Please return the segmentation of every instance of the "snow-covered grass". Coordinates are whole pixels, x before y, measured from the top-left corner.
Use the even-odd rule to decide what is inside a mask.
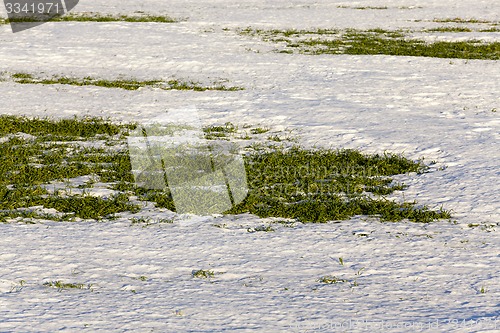
[[[180,21],[168,16],[140,15],[144,13],[136,12],[135,15],[101,15],[98,13],[83,13],[75,14],[71,13],[62,16],[58,16],[51,18],[51,22],[144,22],[167,23],[174,23]],[[35,18],[25,17],[18,18],[12,18],[8,19],[0,18],[0,24],[8,24],[11,22],[35,22],[45,19],[42,17]]]
[[[58,214],[51,219],[64,220],[77,218],[90,219],[115,218],[115,214],[126,211],[139,212],[139,206],[129,203],[131,194],[141,199],[154,202],[156,206],[176,210],[170,191],[152,190],[134,185],[130,161],[126,149],[127,130],[134,129],[135,124],[118,125],[99,119],[66,119],[54,121],[21,117],[0,116],[0,133],[7,134],[0,146],[1,157],[0,196],[4,208],[0,216],[4,221],[8,218],[28,218],[31,223],[35,217],[51,218],[49,214],[40,215],[34,212],[32,207],[57,210]],[[244,201],[231,209],[228,214],[252,213],[261,217],[275,217],[292,218],[302,222],[323,222],[350,218],[356,215],[379,216],[382,220],[395,221],[406,219],[416,222],[431,222],[437,219],[451,219],[450,213],[444,210],[433,211],[409,202],[398,203],[384,198],[388,194],[406,189],[405,184],[393,184],[392,176],[411,172],[415,174],[426,172],[429,168],[421,161],[415,162],[394,154],[374,155],[364,155],[354,150],[306,150],[294,145],[290,148],[273,148],[246,154],[245,159],[246,178],[249,184],[249,192]],[[230,140],[229,135],[236,135],[238,127],[229,122],[222,126],[214,125],[203,128],[207,140]],[[115,192],[109,198],[90,196],[96,183],[102,188]],[[83,176],[91,179],[83,184],[72,184],[72,179],[81,180]],[[66,188],[54,188],[53,181],[67,183]],[[266,133],[263,129],[253,128],[251,132],[257,134]],[[273,141],[282,141],[278,134],[267,138]],[[71,194],[76,187],[81,193]],[[245,148],[251,150],[256,145],[249,145]],[[83,139],[84,147],[78,142]]]
[[[58,215],[58,209],[37,207],[39,214],[0,224],[0,331],[13,332],[115,332],[136,331],[169,332],[312,332],[497,332],[500,327],[498,296],[500,292],[498,149],[500,68],[498,61],[405,56],[329,54],[312,55],[275,53],[277,45],[237,33],[243,29],[315,31],[319,29],[403,31],[409,40],[460,42],[498,43],[499,6],[495,1],[399,0],[333,1],[329,0],[167,1],[108,1],[79,2],[73,14],[94,13],[101,16],[169,16],[178,22],[51,22],[13,35],[8,25],[1,25],[0,73],[30,73],[37,77],[97,78],[110,81],[125,77],[139,81],[175,79],[209,85],[219,80],[245,90],[227,91],[160,90],[149,87],[132,90],[58,84],[20,84],[11,79],[0,80],[0,114],[57,119],[108,117],[116,124],[145,122],[167,110],[196,105],[204,127],[218,129],[205,132],[264,151],[271,143],[286,149],[295,144],[305,151],[351,149],[367,155],[401,153],[412,162],[424,160],[429,172],[393,175],[394,184],[403,183],[408,187],[387,196],[390,200],[416,202],[434,211],[443,206],[453,217],[428,223],[382,222],[379,218],[361,215],[325,223],[302,223],[292,218],[272,217],[261,218],[252,214],[201,216],[175,214],[172,210],[155,206],[155,200],[143,201],[128,192],[127,199],[140,206],[140,211],[117,213],[115,219],[60,221],[44,219],[42,214]],[[87,175],[74,177],[67,181],[52,181],[46,191],[71,189],[71,194],[81,194],[86,186],[92,198],[105,199],[130,189],[118,181],[112,189],[107,182]],[[66,149],[103,148],[115,154],[123,138],[69,141],[68,134],[62,133],[55,142],[44,137],[44,143]],[[26,130],[1,136],[29,145],[40,137]],[[193,272],[206,272],[207,277],[194,277]]]
[[[444,58],[475,59],[485,59],[496,60],[500,59],[500,42],[483,42],[472,38],[465,41],[437,41],[429,42],[414,38],[410,38],[406,36],[419,32],[391,31],[380,29],[370,29],[365,31],[353,29],[348,29],[344,31],[333,29],[299,30],[294,29],[284,30],[264,30],[247,28],[241,31],[242,35],[260,36],[267,41],[285,44],[284,48],[277,51],[281,53],[292,53],[296,50],[303,54],[320,55],[318,54],[385,55],[408,56]],[[440,27],[425,30],[419,33],[446,32],[473,32],[468,27]]]
[[[156,79],[143,81],[134,79],[118,79],[114,80],[100,79],[89,77],[79,78],[59,77],[43,78],[35,77],[31,74],[25,73],[15,73],[10,76],[16,83],[25,84],[39,84],[46,85],[53,84],[79,86],[93,86],[109,88],[117,88],[129,90],[136,90],[145,87],[151,87],[164,90],[183,90],[204,91],[209,90],[232,91],[241,90],[244,88],[238,87],[227,87],[223,84],[215,83],[208,86],[204,86],[197,82],[187,82],[174,79],[165,81]]]

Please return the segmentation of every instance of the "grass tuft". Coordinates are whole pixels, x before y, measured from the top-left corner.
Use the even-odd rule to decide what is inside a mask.
[[[473,19],[466,19],[458,17],[454,18],[437,18],[433,20],[433,22],[442,23],[452,23],[471,24],[495,24],[495,22],[485,20]]]
[[[251,129],[251,134],[262,134],[267,132],[271,129],[267,128],[264,128],[259,127]]]
[[[124,130],[133,130],[137,126],[134,124],[120,125],[114,124],[101,118],[94,118],[90,117],[78,118],[75,116],[74,118],[55,120],[50,120],[47,118],[32,118],[4,115],[0,115],[0,137],[9,134],[14,134],[19,132],[34,135],[40,135],[56,137],[76,138],[78,139],[94,137],[98,135],[114,136],[120,133]]]
[[[429,43],[422,40],[406,38],[402,31],[389,31],[381,29],[372,29],[364,31],[352,29],[348,29],[344,31],[324,30],[299,31],[295,30],[253,30],[249,28],[240,32],[247,35],[259,35],[266,41],[284,44],[284,48],[277,51],[283,53],[293,53],[298,52],[311,55],[328,54],[373,55],[413,56],[424,57],[471,59],[494,60],[500,59],[500,42],[481,42],[476,40],[460,41],[438,41]],[[466,31],[467,28],[436,28],[436,31]]]
[[[44,286],[52,288],[57,288],[59,292],[60,291],[70,289],[90,289],[91,291],[92,286],[91,284],[85,285],[87,284],[79,283],[65,283],[59,280],[56,281],[50,281],[43,283]]]
[[[45,17],[19,17],[7,19],[0,18],[0,24],[6,24],[18,22],[38,22],[42,21],[61,22],[122,22],[145,23],[176,23],[181,21],[170,16],[148,15],[149,14],[141,15],[103,15],[96,13],[70,13],[65,15],[52,17],[53,18]]]
[[[473,30],[467,27],[437,27],[439,28],[435,28],[427,29],[426,32],[458,32],[456,33],[463,32],[472,32]]]
[[[196,270],[192,272],[192,276],[196,278],[211,278],[215,276],[215,275],[214,271],[210,270],[206,270],[200,269],[201,270]]]
[[[205,135],[205,139],[212,140],[230,140],[226,137],[229,135],[237,132],[239,128],[230,122],[226,122],[224,125],[216,125],[208,126],[203,128],[203,131]]]
[[[329,275],[330,276],[325,276],[320,278],[318,281],[319,282],[327,284],[334,284],[350,282],[348,280],[339,278],[338,277]]]
[[[269,225],[267,226],[262,225],[264,226],[260,226],[253,228],[248,228],[247,231],[248,232],[252,233],[257,232],[273,232],[276,230]]]
[[[94,86],[108,88],[116,88],[128,90],[137,90],[144,87],[150,87],[165,90],[181,90],[204,91],[210,90],[227,91],[236,91],[244,89],[240,87],[227,87],[223,84],[203,85],[197,82],[187,82],[173,79],[168,81],[158,80],[147,80],[143,81],[132,79],[122,79],[112,80],[98,79],[90,77],[78,78],[72,78],[55,76],[51,78],[35,78],[32,74],[24,73],[15,73],[11,75],[16,83],[23,84],[38,84],[49,85],[56,84],[76,86]]]

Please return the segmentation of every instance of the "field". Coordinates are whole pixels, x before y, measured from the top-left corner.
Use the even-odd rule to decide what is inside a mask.
[[[0,226],[0,332],[429,332],[495,332],[500,330],[500,221],[499,186],[500,5],[470,1],[352,1],[229,1],[151,1],[144,3],[114,1],[78,4],[69,15],[22,32],[12,33],[5,12],[0,17]],[[177,212],[171,191],[148,188],[135,183],[128,139],[137,128],[170,111],[195,109],[205,141],[233,143],[244,160],[248,190],[246,198],[221,214],[194,215]]]

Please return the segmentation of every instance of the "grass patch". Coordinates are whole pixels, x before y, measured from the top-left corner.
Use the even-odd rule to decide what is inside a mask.
[[[164,90],[181,90],[204,91],[210,90],[229,91],[234,91],[241,90],[244,88],[236,87],[227,87],[221,84],[215,84],[207,86],[201,84],[197,82],[188,82],[177,80],[170,80],[166,81],[160,80],[147,80],[143,81],[132,79],[126,79],[112,80],[98,79],[90,77],[78,78],[72,78],[55,76],[51,78],[39,78],[35,77],[31,74],[25,73],[15,73],[10,76],[16,83],[23,84],[40,84],[47,85],[56,84],[78,86],[94,86],[108,88],[116,88],[128,90],[138,90],[139,88],[148,87],[156,88]]]
[[[321,222],[348,219],[356,215],[378,216],[382,221],[399,221],[405,219],[416,222],[430,222],[436,219],[452,217],[444,210],[434,211],[425,207],[418,207],[415,202],[396,203],[382,196],[407,188],[402,184],[394,183],[390,176],[409,172],[422,173],[428,169],[421,161],[413,162],[401,156],[392,154],[376,155],[365,155],[353,150],[324,150],[308,151],[296,147],[286,151],[280,150],[252,155],[246,159],[249,194],[244,201],[228,212],[232,214],[247,212],[263,217],[279,217],[296,219],[302,222]]]
[[[355,7],[344,5],[338,5],[337,8],[346,9],[366,10],[385,10],[389,8],[386,6],[355,6]]]
[[[192,272],[192,276],[196,278],[211,278],[215,276],[215,275],[214,271],[210,270],[206,270],[200,269],[201,270],[196,270]]]
[[[472,32],[473,30],[467,27],[440,27],[436,28],[433,28],[425,30],[427,32],[452,32],[456,33],[465,32]]]
[[[385,6],[359,6],[357,7],[353,7],[353,9],[362,10],[385,10],[389,8]]]
[[[500,59],[500,42],[487,43],[473,40],[452,42],[440,41],[429,43],[422,40],[406,38],[402,31],[389,31],[381,29],[373,29],[364,31],[352,29],[342,31],[328,30],[324,29],[307,31],[303,30],[257,30],[247,29],[240,32],[243,34],[258,35],[266,41],[284,44],[284,48],[277,51],[283,53],[299,53],[315,55],[322,54],[378,55],[382,54],[386,55],[449,58],[495,60]]]
[[[237,132],[238,127],[230,122],[227,122],[223,125],[216,125],[208,126],[202,129],[206,133],[222,132],[223,133],[233,133]]]
[[[103,15],[95,13],[89,13],[75,14],[71,13],[56,18],[54,21],[58,22],[65,22],[69,21],[76,22],[135,22],[133,23],[139,22],[148,23],[152,22],[157,23],[176,23],[180,21],[180,20],[173,18],[169,16],[149,15]]]
[[[267,128],[256,127],[258,128],[254,128],[250,130],[251,134],[262,134],[267,132],[271,129]]]
[[[420,6],[401,6],[399,7],[398,8],[398,9],[403,10],[408,10],[421,9],[425,7]]]
[[[227,122],[223,125],[215,125],[204,127],[203,130],[205,137],[205,139],[212,140],[229,140],[228,135],[234,134],[238,131],[238,127],[231,123],[231,122]]]
[[[268,139],[270,141],[280,142],[282,141],[282,137],[281,139],[278,135],[271,135],[273,136],[268,136],[267,140]]]
[[[264,226],[260,226],[253,228],[247,228],[247,232],[253,233],[256,232],[273,232],[276,230],[269,225],[267,226],[262,225]]]
[[[500,28],[492,27],[491,28],[478,30],[481,32],[486,32],[484,33],[493,32],[500,32]]]
[[[117,149],[127,132],[136,125],[120,125],[107,122],[100,118],[70,119],[55,120],[7,116],[0,116],[0,134],[3,138],[0,144],[0,220],[4,221],[8,218],[45,218],[59,220],[66,220],[76,217],[87,219],[99,219],[112,216],[116,213],[126,211],[137,212],[139,207],[130,203],[127,196],[119,193],[104,198],[84,194],[72,195],[60,190],[50,191],[48,184],[54,181],[64,181],[81,176],[92,175],[104,182],[133,181],[130,171],[130,163],[126,151]],[[81,140],[104,140],[116,144],[103,148],[81,146]],[[62,214],[56,215],[22,210],[31,207],[54,208]],[[61,137],[70,142],[60,142]],[[110,137],[115,137],[114,142]]]
[[[103,15],[96,13],[70,13],[65,15],[53,17],[48,21],[56,22],[117,22],[152,23],[176,23],[181,21],[169,16],[147,15]],[[20,17],[18,18],[14,18],[6,19],[0,18],[0,24],[7,24],[17,22],[33,22],[46,21],[48,20],[41,17]]]
[[[470,24],[497,24],[494,22],[485,20],[473,19],[466,19],[458,17],[454,18],[437,18],[433,20],[433,22],[442,23],[451,23]]]
[[[322,277],[317,281],[326,284],[336,284],[349,282],[348,280],[339,278],[338,277],[329,275],[330,276],[326,276]]]
[[[173,223],[174,219],[161,219],[145,218],[146,217],[135,218],[135,217],[130,219],[131,223],[131,225],[141,225],[145,227],[155,224],[159,224],[168,223],[168,224]]]
[[[128,131],[135,128],[136,124],[113,124],[99,118],[53,120],[0,115],[0,221],[18,218],[33,220],[42,218],[62,221],[76,218],[91,219],[113,218],[119,212],[138,212],[140,208],[130,202],[129,197],[133,196],[140,200],[154,202],[157,207],[176,211],[170,190],[157,190],[138,187],[134,183],[126,141]],[[443,218],[450,218],[449,212],[442,210],[434,211],[413,202],[397,202],[386,199],[386,195],[406,189],[405,185],[394,181],[391,176],[408,173],[420,174],[428,170],[422,161],[411,161],[400,155],[390,154],[365,155],[356,150],[305,150],[299,147],[286,148],[280,147],[271,148],[255,144],[255,150],[244,156],[249,192],[245,200],[225,213],[231,214],[250,213],[263,217],[278,217],[304,222],[321,222],[348,219],[356,215],[376,216],[385,221],[399,221],[405,219],[417,222],[429,222]],[[238,126],[228,122],[223,125],[216,125],[203,128],[205,135],[225,134],[230,135],[236,133]],[[117,192],[105,197],[90,195],[96,182]],[[131,218],[131,224],[149,225],[155,223],[171,223],[171,220],[152,220],[144,218]],[[40,211],[40,207],[56,210],[57,215]],[[270,226],[251,230],[268,232],[273,231]],[[74,179],[88,179],[82,184],[74,185]],[[56,188],[57,181],[65,186]]]
[[[49,281],[42,284],[46,287],[53,288],[57,288],[58,290],[59,291],[71,289],[87,289],[91,290],[92,286],[92,284],[74,283],[65,283],[59,280],[55,281]]]
[[[78,118],[76,117],[68,119],[53,120],[37,118],[32,118],[4,115],[0,115],[0,136],[4,136],[8,134],[14,134],[20,132],[35,136],[42,136],[45,138],[51,137],[53,139],[82,139],[100,136],[114,136],[122,132],[135,129],[136,124],[128,124],[122,125],[118,124],[114,124],[101,118]]]
[[[148,277],[143,275],[138,277],[134,277],[131,279],[138,280],[144,282],[148,281]]]
[[[123,212],[125,211],[136,212],[140,211],[138,206],[130,204],[127,196],[122,193],[111,198],[105,199],[99,197],[89,196],[76,196],[64,197],[52,196],[35,203],[40,204],[47,208],[54,208],[60,212],[69,213],[84,219],[100,219],[104,217],[109,217],[118,212]]]

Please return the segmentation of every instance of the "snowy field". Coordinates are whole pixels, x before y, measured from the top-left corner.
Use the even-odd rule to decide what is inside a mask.
[[[245,87],[240,91],[167,91],[145,88],[136,91],[57,85],[22,85],[9,80],[0,81],[0,114],[61,118],[88,115],[107,117],[117,121],[144,121],[169,109],[196,106],[204,124],[231,122],[293,131],[303,147],[352,148],[368,153],[396,152],[415,160],[436,161],[430,172],[403,180],[409,186],[404,197],[432,207],[452,210],[453,218],[427,224],[382,222],[366,216],[320,224],[273,225],[275,232],[247,232],[250,228],[272,222],[249,214],[233,216],[180,216],[171,224],[132,227],[127,217],[112,221],[14,223],[0,224],[0,332],[460,332],[500,332],[500,184],[499,180],[500,98],[500,66],[498,61],[385,56],[320,55],[284,54],[273,52],[276,46],[257,37],[238,35],[238,29],[374,28],[423,30],[443,26],[434,19],[473,19],[500,23],[500,2],[463,0],[298,1],[220,1],[80,1],[73,12],[134,14],[138,11],[184,19],[177,23],[77,22],[51,22],[13,35],[8,25],[0,25],[0,74],[22,72],[47,75],[88,76],[110,79],[129,77],[140,79],[175,78],[206,82],[226,80],[228,85]],[[500,32],[436,33],[424,37],[429,40],[460,40],[476,38],[500,42]],[[45,281],[84,283],[88,288],[62,291],[44,286]],[[171,217],[173,212],[151,208],[141,213],[152,218]],[[193,278],[193,270],[213,270],[213,278]],[[318,280],[332,274],[340,279],[339,283],[327,284]]]

